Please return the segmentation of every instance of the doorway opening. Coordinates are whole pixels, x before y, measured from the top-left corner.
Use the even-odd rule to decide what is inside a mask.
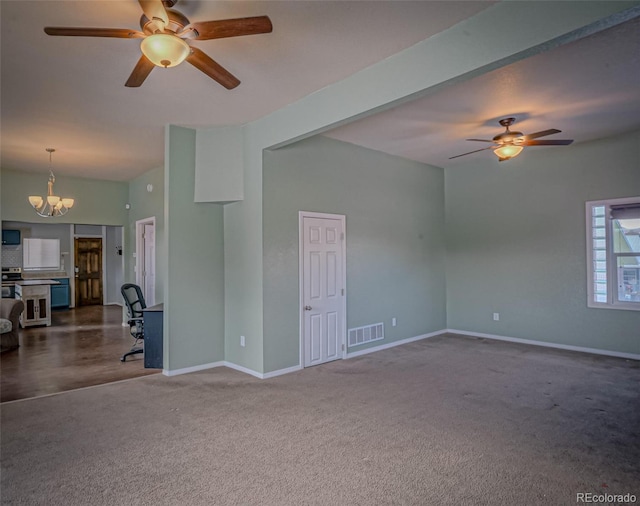
[[[136,221],[136,264],[135,268],[136,278],[136,284],[141,287],[147,307],[155,306],[155,292],[156,276],[155,264],[156,260],[155,255],[155,217],[152,217]]]

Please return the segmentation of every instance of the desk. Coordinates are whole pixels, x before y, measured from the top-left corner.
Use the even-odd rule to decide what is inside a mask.
[[[144,331],[144,368],[150,368],[163,369],[163,304],[158,304],[144,309],[143,308]]]

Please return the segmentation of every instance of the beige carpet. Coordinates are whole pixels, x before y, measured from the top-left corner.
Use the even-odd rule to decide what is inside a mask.
[[[261,380],[224,368],[170,378],[158,375],[35,399],[1,405],[1,503],[10,505],[543,505],[576,505],[576,493],[635,494],[640,502],[640,364],[633,361],[454,336],[442,336],[355,358],[327,364],[269,380]]]

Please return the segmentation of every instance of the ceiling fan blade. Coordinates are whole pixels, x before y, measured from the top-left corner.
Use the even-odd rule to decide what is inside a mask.
[[[125,84],[126,87],[139,87],[143,83],[155,66],[145,55],[142,55],[135,67],[133,71]]]
[[[476,139],[466,139],[467,141],[471,141],[484,142],[494,143],[496,142],[492,140]]]
[[[268,16],[259,16],[255,17],[250,17],[233,19],[198,22],[192,23],[183,29],[185,32],[192,29],[196,30],[198,35],[192,38],[196,40],[206,40],[257,34],[270,33],[273,29],[272,24]]]
[[[567,145],[571,144],[574,140],[561,140],[556,139],[552,140],[526,140],[521,144],[524,146],[532,146],[553,145]]]
[[[449,158],[450,160],[453,159],[464,156],[474,153],[490,149],[491,149],[495,146],[491,146],[489,147],[483,148],[469,152],[451,157]]]
[[[135,30],[115,28],[85,28],[63,27],[45,27],[44,30],[46,34],[53,36],[75,36],[98,37],[129,38],[143,38],[146,36],[143,33]]]
[[[138,0],[141,7],[145,15],[150,21],[154,21],[158,30],[163,31],[165,27],[169,24],[169,18],[166,10],[161,0]]]
[[[224,68],[199,49],[195,47],[191,47],[191,53],[186,60],[195,67],[228,89],[232,89],[236,87],[240,84],[239,80]]]
[[[554,129],[549,129],[543,131],[537,132],[530,134],[522,136],[525,140],[529,140],[537,138],[554,134],[562,132],[560,130]]]

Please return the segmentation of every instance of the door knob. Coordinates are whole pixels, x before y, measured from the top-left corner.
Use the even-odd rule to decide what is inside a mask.
[[[306,306],[303,308],[307,311],[309,311],[313,308],[312,307],[307,305],[308,306]]]

